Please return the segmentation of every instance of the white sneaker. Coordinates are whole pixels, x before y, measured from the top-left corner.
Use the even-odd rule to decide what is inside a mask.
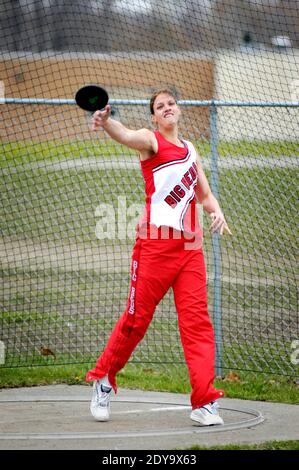
[[[196,422],[201,426],[219,425],[223,425],[224,423],[223,419],[220,417],[217,409],[219,406],[217,402],[212,402],[208,404],[196,409],[192,410],[190,417],[191,419],[192,420]]]
[[[110,400],[112,387],[105,384],[103,384],[101,380],[98,380],[93,382],[93,394],[90,406],[90,410],[92,415],[96,421],[108,421],[110,418]]]

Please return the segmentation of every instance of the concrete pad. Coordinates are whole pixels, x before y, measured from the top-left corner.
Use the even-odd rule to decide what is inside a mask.
[[[289,405],[276,403],[231,399],[220,399],[220,413],[225,422],[224,426],[200,427],[189,419],[191,409],[188,395],[169,393],[119,389],[118,394],[113,396],[111,405],[112,413],[111,420],[105,424],[94,421],[89,411],[89,407],[92,390],[90,386],[51,385],[51,386],[4,389],[0,390],[0,449],[89,449],[130,450],[135,449],[157,450],[184,449],[194,445],[210,446],[237,443],[258,443],[270,440],[278,440],[299,439],[299,405]]]

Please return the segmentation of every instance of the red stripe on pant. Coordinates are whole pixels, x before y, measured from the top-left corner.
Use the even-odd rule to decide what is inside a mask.
[[[214,333],[207,309],[206,271],[202,249],[190,250],[185,249],[185,239],[167,239],[160,240],[142,239],[137,239],[132,255],[131,276],[131,285],[126,309],[116,324],[103,352],[97,361],[95,368],[89,371],[86,376],[87,381],[97,380],[107,375],[112,386],[117,392],[116,379],[116,374],[125,366],[134,350],[145,334],[152,319],[156,307],[171,286],[173,289],[175,302],[178,315],[179,328],[185,357],[189,372],[192,390],[191,397],[191,403],[193,409],[206,404],[224,395],[223,390],[217,390],[213,387],[215,351]]]

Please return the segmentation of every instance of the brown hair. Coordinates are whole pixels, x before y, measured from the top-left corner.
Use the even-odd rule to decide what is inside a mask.
[[[165,88],[166,89],[160,89],[154,92],[151,97],[150,100],[150,111],[153,116],[154,114],[154,103],[157,97],[161,94],[166,94],[172,97],[176,102],[176,98],[173,92],[169,89]]]

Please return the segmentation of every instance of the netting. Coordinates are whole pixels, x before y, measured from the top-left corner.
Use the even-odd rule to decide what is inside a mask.
[[[204,216],[205,241],[204,246],[208,278],[209,309],[216,333],[218,371],[229,369],[296,375],[298,340],[297,238],[296,217],[298,195],[299,1],[241,0],[213,1],[103,0],[82,2],[66,0],[2,0],[0,5],[1,155],[1,216],[0,361],[4,367],[93,362],[104,348],[113,326],[125,307],[129,286],[129,268],[137,221],[144,204],[144,187],[137,154],[116,143],[101,131],[95,135],[89,128],[90,116],[72,104],[76,90],[84,84],[95,83],[106,87],[110,95],[115,119],[132,128],[151,127],[148,105],[144,103],[155,89],[165,86],[172,89],[182,104],[181,136],[195,144],[212,187],[219,200],[233,234],[219,239],[208,234],[208,219]],[[131,363],[185,364],[171,290],[158,306],[151,327],[131,358]],[[59,104],[59,99],[69,99],[69,104]]]

